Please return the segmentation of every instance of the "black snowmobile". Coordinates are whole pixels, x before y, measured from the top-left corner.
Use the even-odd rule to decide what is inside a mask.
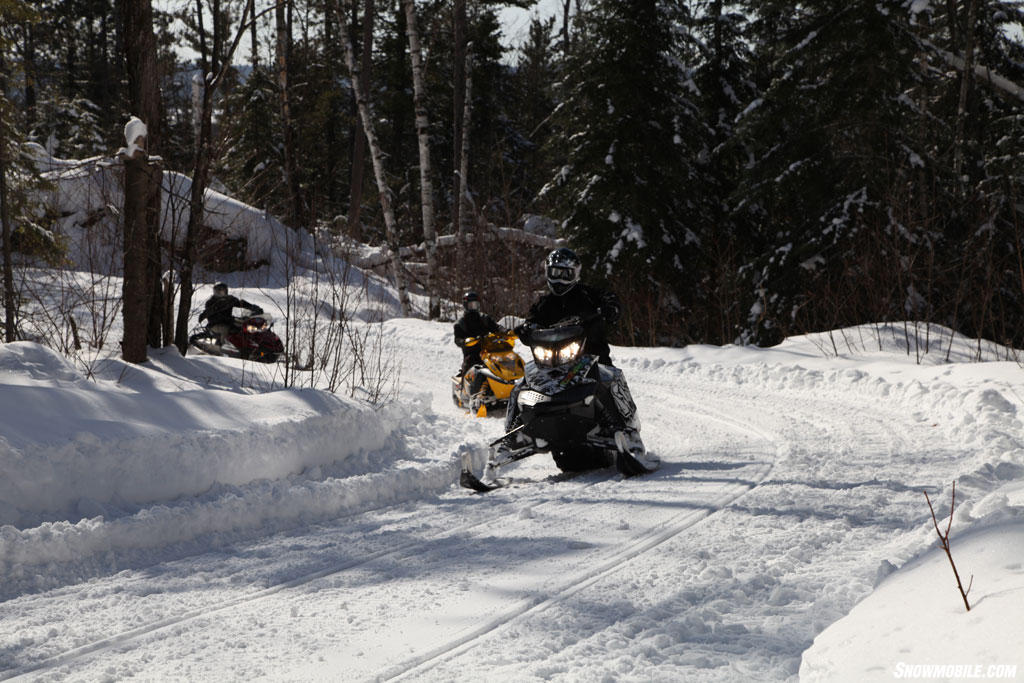
[[[622,372],[615,367],[599,364],[596,356],[582,353],[586,340],[586,326],[579,318],[572,318],[549,328],[535,328],[520,338],[531,347],[534,360],[526,364],[524,378],[515,385],[509,400],[504,436],[491,444],[485,469],[480,477],[474,474],[470,453],[463,453],[461,485],[479,491],[488,491],[498,487],[494,477],[498,468],[538,453],[550,452],[556,465],[565,473],[615,466],[623,475],[632,476],[653,471],[658,465],[657,458],[647,453],[639,436],[639,420]]]

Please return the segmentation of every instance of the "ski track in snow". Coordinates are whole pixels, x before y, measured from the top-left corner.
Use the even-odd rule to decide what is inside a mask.
[[[453,680],[478,671],[488,680],[785,680],[793,678],[813,637],[870,591],[881,560],[913,554],[912,531],[928,520],[920,491],[933,490],[958,475],[997,476],[964,462],[964,443],[1002,438],[982,419],[958,423],[963,393],[879,381],[862,372],[653,360],[645,350],[621,349],[617,355],[637,401],[648,447],[663,458],[661,470],[629,481],[607,471],[559,479],[548,456],[537,456],[510,467],[513,485],[481,496],[457,488],[459,446],[485,443],[501,432],[500,420],[465,418],[451,404],[445,382],[458,357],[444,326],[405,321],[398,324],[406,392],[423,393],[432,414],[394,431],[390,446],[399,455],[390,468],[354,484],[375,490],[348,505],[328,504],[312,520],[287,516],[240,530],[217,529],[177,548],[112,562],[110,572],[90,563],[80,584],[68,571],[62,585],[0,601],[0,679],[89,681],[131,678],[321,680]],[[998,428],[1005,400],[986,392],[976,399]],[[331,486],[351,473],[326,469],[315,483]],[[261,499],[271,507],[298,493],[287,488]],[[246,499],[261,489],[256,485],[225,492]],[[197,519],[218,511],[186,506]],[[399,491],[382,492],[387,480],[398,482]]]

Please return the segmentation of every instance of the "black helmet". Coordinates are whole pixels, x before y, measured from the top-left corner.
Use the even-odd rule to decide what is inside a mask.
[[[467,291],[463,297],[464,309],[471,311],[479,311],[481,307],[480,297],[478,295],[475,291]]]
[[[579,280],[582,263],[573,250],[563,247],[552,251],[547,255],[545,273],[549,288],[555,295],[563,295],[573,288]]]
[[[228,287],[226,283],[222,282],[217,282],[213,288],[213,292],[215,296],[226,296],[228,293]]]

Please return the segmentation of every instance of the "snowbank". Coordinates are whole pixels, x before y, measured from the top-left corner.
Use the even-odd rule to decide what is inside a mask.
[[[2,593],[60,583],[72,575],[88,575],[96,562],[123,566],[142,550],[186,544],[203,535],[235,533],[254,528],[283,528],[298,521],[334,516],[449,487],[457,475],[452,460],[395,473],[407,454],[395,445],[397,430],[410,428],[409,413],[418,410],[414,402],[377,409],[355,400],[305,388],[253,393],[240,384],[233,389],[212,387],[179,372],[186,369],[202,377],[204,364],[231,362],[212,358],[182,359],[173,348],[153,353],[153,362],[138,367],[112,361],[101,373],[109,378],[88,378],[57,353],[31,342],[0,345],[0,416],[4,416],[0,442],[0,576],[4,577]],[[40,567],[51,565],[52,576],[37,576]],[[71,563],[69,568],[54,571],[53,563]]]
[[[849,614],[826,629],[803,655],[800,671],[800,681],[890,681],[894,679],[961,680],[977,679],[1018,680],[1024,675],[1024,630],[1018,617],[1024,596],[1024,515],[1017,514],[1019,521],[951,535],[953,555],[965,587],[974,578],[969,597],[973,609],[966,612],[949,562],[943,550],[932,550],[882,580],[873,593],[853,608]]]

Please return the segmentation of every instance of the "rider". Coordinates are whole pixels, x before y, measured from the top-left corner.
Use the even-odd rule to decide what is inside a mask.
[[[532,305],[524,323],[515,329],[523,343],[529,344],[529,334],[534,327],[549,327],[570,317],[578,317],[588,330],[584,353],[598,356],[599,363],[611,366],[610,351],[606,336],[606,328],[618,320],[620,308],[616,294],[580,282],[582,263],[574,251],[565,247],[553,250],[546,258],[545,271],[549,292]]]
[[[462,349],[463,357],[463,362],[457,377],[463,377],[469,368],[477,364],[482,364],[479,343],[466,344],[467,339],[479,337],[490,332],[500,334],[506,331],[488,315],[481,312],[481,299],[475,291],[467,291],[463,297],[464,313],[454,325],[454,342]]]
[[[213,295],[206,301],[203,312],[198,317],[199,322],[207,321],[207,328],[217,336],[217,344],[221,345],[226,337],[235,326],[234,318],[232,314],[232,309],[237,307],[249,309],[254,315],[263,313],[262,308],[229,294],[227,283],[219,282],[213,286]]]
[[[586,330],[586,340],[583,352],[598,357],[598,362],[589,373],[607,387],[606,402],[609,406],[608,418],[614,431],[620,433],[626,448],[635,455],[642,455],[645,450],[639,435],[639,420],[636,409],[622,371],[612,365],[605,329],[619,319],[620,307],[616,294],[580,282],[582,263],[573,250],[563,247],[549,252],[545,262],[545,273],[550,293],[542,296],[531,308],[525,322],[517,327],[515,331],[523,343],[529,345],[532,330],[539,327],[550,327],[568,318],[577,317]],[[510,410],[506,428],[511,431],[514,411]],[[517,400],[519,384],[509,402],[514,406]]]

